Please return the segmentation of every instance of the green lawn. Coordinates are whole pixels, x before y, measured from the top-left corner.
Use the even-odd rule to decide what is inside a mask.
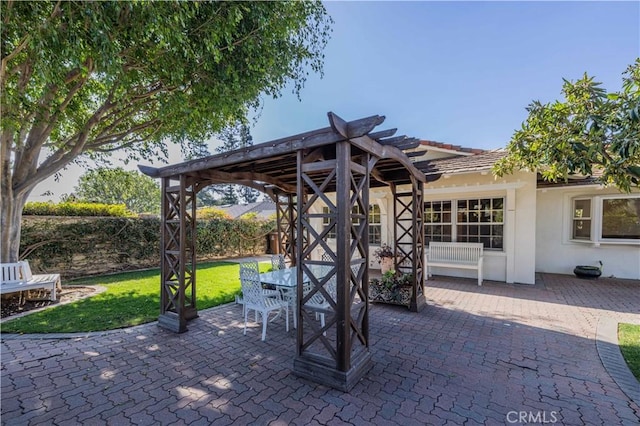
[[[622,323],[619,324],[618,333],[619,343],[622,354],[630,369],[636,378],[640,381],[640,325],[626,324]]]
[[[54,333],[100,331],[133,326],[157,320],[160,308],[160,276],[159,269],[131,272],[99,277],[95,277],[74,281],[66,284],[81,285],[100,285],[106,287],[106,291],[95,296],[64,305],[54,307],[3,323],[1,329],[2,333]],[[240,290],[238,263],[219,262],[198,263],[196,279],[197,277],[196,308],[200,310],[233,301],[235,296]],[[266,271],[271,267],[266,263],[260,264],[261,271]]]

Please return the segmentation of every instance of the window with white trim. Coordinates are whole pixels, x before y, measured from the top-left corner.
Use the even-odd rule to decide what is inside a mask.
[[[573,205],[572,234],[572,239],[583,240],[590,240],[591,234],[591,199],[575,199]]]
[[[426,242],[432,241],[459,242],[481,242],[487,250],[502,250],[504,246],[503,238],[504,224],[504,198],[490,198],[466,199],[425,202],[425,213],[424,217]]]
[[[424,217],[426,242],[432,241],[443,242],[452,242],[452,201],[435,201],[433,202],[425,202],[425,213]]]
[[[381,213],[380,206],[376,204],[369,205],[369,240],[370,244],[381,245]],[[360,213],[359,205],[352,207],[353,223],[357,225],[360,221],[359,217],[357,217]],[[336,235],[335,227],[327,233],[326,238],[335,239]],[[326,216],[323,219],[323,226],[325,227],[329,225],[330,221],[330,217]],[[322,207],[323,214],[329,215],[329,207]]]
[[[336,237],[336,230],[335,225],[326,235],[327,240],[328,239],[335,239]],[[330,225],[330,217],[326,216],[323,216],[322,221],[323,225],[323,229]],[[325,215],[329,215],[329,207],[326,206],[322,208],[322,213]]]
[[[382,240],[381,233],[382,226],[381,225],[381,213],[380,206],[376,204],[369,205],[369,244],[380,245]]]
[[[630,242],[635,243],[640,242],[640,196],[635,195],[623,196],[611,196],[577,197],[572,200],[572,209],[573,213],[571,235],[572,240],[595,242]]]

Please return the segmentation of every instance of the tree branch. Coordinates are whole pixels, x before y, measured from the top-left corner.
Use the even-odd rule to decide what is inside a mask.
[[[75,142],[70,150],[64,148],[69,148],[68,143],[64,145],[46,159],[36,170],[29,174],[29,176],[18,183],[14,182],[14,192],[18,193],[26,191],[60,170],[69,164],[78,156],[82,153],[84,149],[91,131],[100,121],[103,116],[109,109],[113,108],[113,104],[106,102],[91,116],[77,137],[69,139],[70,144],[75,138]]]
[[[255,28],[243,37],[235,41],[231,44],[226,46],[221,47],[219,50],[222,51],[230,49],[232,47],[236,47],[245,41],[250,38],[259,31],[263,29],[263,25],[261,25]]]
[[[60,6],[63,0],[59,0],[54,7],[54,8],[48,19],[39,26],[39,28],[24,35],[21,40],[12,52],[2,57],[0,65],[0,86],[4,88],[5,86],[5,81],[7,73],[7,67],[8,63],[23,51],[27,46],[34,33],[37,34],[39,30],[47,26],[49,22],[60,15],[61,11]],[[5,20],[5,26],[9,16],[8,9],[12,6],[10,1],[7,6],[7,12]]]
[[[57,122],[60,116],[66,109],[66,108],[73,98],[85,85],[93,71],[93,60],[89,57],[85,62],[88,69],[87,75],[78,81],[75,86],[70,89],[62,103],[56,108],[56,112],[47,120],[49,124],[45,129],[40,138],[40,146],[44,145],[44,144],[58,123]],[[71,83],[75,78],[67,80]],[[79,71],[76,76],[81,74]]]
[[[159,119],[155,118],[146,122],[135,125],[122,132],[105,135],[99,138],[95,138],[84,147],[88,150],[100,151],[102,146],[118,142],[130,135],[147,129],[162,122]],[[110,152],[116,149],[105,149],[101,152]],[[145,141],[148,138],[144,138],[139,141]]]

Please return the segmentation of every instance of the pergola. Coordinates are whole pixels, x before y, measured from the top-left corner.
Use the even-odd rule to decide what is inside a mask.
[[[232,151],[161,168],[138,166],[142,172],[162,181],[161,272],[161,309],[158,325],[178,333],[187,331],[187,321],[197,317],[196,298],[196,193],[210,184],[233,183],[249,186],[268,194],[277,204],[278,244],[281,252],[297,269],[299,283],[305,275],[310,282],[311,292],[303,294],[302,285],[298,289],[296,355],[293,373],[348,392],[370,368],[368,309],[369,261],[368,211],[370,187],[388,186],[393,196],[394,242],[396,270],[412,274],[412,296],[410,310],[418,312],[425,304],[424,285],[423,189],[425,175],[413,165],[409,157],[415,154],[403,152],[418,146],[419,140],[404,136],[394,137],[396,129],[372,131],[386,119],[377,115],[348,122],[329,112],[329,127]],[[322,294],[331,306],[325,312],[326,324],[322,328],[315,317],[316,312],[305,305],[316,294]],[[334,299],[326,290],[324,285],[334,279],[338,290]],[[325,265],[323,276],[314,276],[312,265]],[[336,233],[335,248],[326,241],[328,232]]]

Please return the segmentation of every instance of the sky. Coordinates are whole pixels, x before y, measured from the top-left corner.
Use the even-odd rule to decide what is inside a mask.
[[[640,54],[640,2],[380,2],[348,2],[328,1],[324,5],[334,20],[332,36],[325,50],[324,76],[310,75],[299,99],[288,87],[278,99],[264,98],[260,112],[254,114],[251,131],[255,144],[328,126],[327,112],[332,111],[347,121],[374,115],[384,115],[386,120],[378,129],[398,128],[397,134],[473,148],[496,149],[505,147],[527,116],[526,106],[536,99],[544,103],[560,99],[563,79],[578,80],[586,72],[610,92],[621,90],[622,73]],[[74,165],[62,173],[58,183],[51,178],[33,190],[31,200],[57,199],[60,195],[72,192],[83,169]],[[170,164],[182,161],[178,149],[171,149]],[[115,160],[114,165],[133,169],[135,164],[126,166]],[[46,191],[52,191],[52,196],[39,196]]]

